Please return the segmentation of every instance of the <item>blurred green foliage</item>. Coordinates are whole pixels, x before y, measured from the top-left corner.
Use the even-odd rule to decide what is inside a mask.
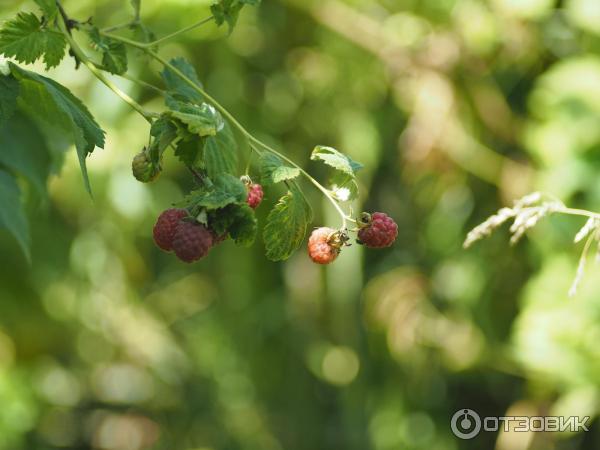
[[[154,247],[150,232],[156,216],[189,189],[191,182],[173,156],[165,160],[166,173],[155,184],[141,185],[130,174],[130,160],[147,142],[148,124],[85,71],[67,60],[49,73],[83,99],[107,133],[107,145],[87,160],[95,200],[83,189],[75,151],[70,151],[60,175],[51,179],[48,199],[28,191],[33,246],[31,266],[7,232],[0,235],[0,450],[71,448],[211,450],[390,449],[594,449],[600,446],[597,426],[586,433],[484,433],[472,441],[458,441],[450,432],[450,418],[458,408],[471,408],[484,415],[598,415],[600,401],[600,280],[592,264],[576,298],[566,299],[578,252],[570,242],[581,221],[571,218],[548,219],[517,247],[508,248],[504,232],[466,252],[460,247],[466,231],[504,204],[531,190],[547,191],[574,205],[600,210],[600,185],[595,178],[600,166],[600,3],[596,0],[321,0],[265,0],[259,8],[245,8],[232,35],[210,24],[162,47],[165,57],[184,56],[192,60],[208,90],[252,130],[321,176],[327,175],[308,159],[314,144],[334,145],[365,165],[359,176],[362,194],[354,210],[384,210],[397,219],[401,232],[394,248],[378,252],[351,247],[327,270],[313,265],[302,250],[286,263],[268,263],[260,241],[247,251],[226,242],[203,262],[187,267]],[[142,17],[159,37],[208,15],[210,1],[143,0]],[[110,0],[65,0],[73,17],[92,17],[98,25],[120,24],[130,18],[129,2]],[[159,85],[158,66],[133,52],[130,65],[137,77]],[[163,99],[115,77],[115,82],[150,109],[160,111]],[[309,191],[319,225],[338,220],[317,192]],[[34,7],[30,2],[0,0],[0,14],[4,19]],[[16,153],[4,135],[0,155]],[[266,190],[267,201],[275,202],[280,191]]]

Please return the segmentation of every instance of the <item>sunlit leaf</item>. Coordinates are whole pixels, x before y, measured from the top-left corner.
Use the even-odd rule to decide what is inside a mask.
[[[6,22],[0,31],[0,53],[8,57],[13,57],[18,61],[24,63],[33,63],[42,56],[47,69],[58,65],[64,56],[66,44],[66,40],[62,33],[54,29],[46,28],[35,14],[31,13],[19,13],[14,19]]]
[[[259,164],[261,177],[261,183],[264,185],[268,185],[277,183],[295,178],[299,176],[300,172],[299,168],[287,166],[277,155],[266,153],[260,156]]]

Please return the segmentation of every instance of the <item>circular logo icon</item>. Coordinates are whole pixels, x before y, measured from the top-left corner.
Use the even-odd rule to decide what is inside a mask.
[[[460,409],[452,416],[451,423],[451,428],[454,435],[459,438],[465,440],[471,439],[478,435],[481,429],[481,418],[476,412],[470,409]]]

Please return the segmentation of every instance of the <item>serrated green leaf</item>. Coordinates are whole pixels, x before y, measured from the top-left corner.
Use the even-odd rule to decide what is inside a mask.
[[[295,184],[291,184],[289,192],[281,198],[268,215],[267,222],[264,228],[263,237],[265,244],[267,258],[273,261],[278,261],[287,259],[303,242],[312,214],[311,208],[299,188]]]
[[[58,12],[58,8],[55,0],[34,0],[39,7],[43,14],[47,22],[51,21],[57,16]]]
[[[237,148],[237,144],[229,125],[225,122],[223,128],[214,136],[206,137],[203,152],[203,159],[206,170],[209,177],[214,178],[219,174],[226,173],[235,174],[237,169],[238,161]]]
[[[244,5],[258,5],[261,0],[219,0],[211,5],[211,12],[213,15],[216,24],[220,26],[224,23],[227,23],[229,28],[229,33],[231,33],[238,19],[239,14]]]
[[[29,224],[22,207],[20,197],[21,197],[19,188],[15,179],[12,175],[5,171],[0,169],[0,227],[7,229],[16,239],[28,260],[30,260],[30,247]]]
[[[358,196],[358,185],[356,180],[355,173],[363,167],[360,163],[354,161],[348,156],[331,147],[321,146],[316,146],[311,155],[311,160],[322,161],[327,165],[337,170],[330,179],[331,189],[335,198],[341,201],[346,201],[354,199]]]
[[[191,104],[186,104],[181,102],[171,103],[172,110],[165,113],[185,124],[189,132],[201,137],[208,136],[215,136],[217,132],[223,129],[224,125],[224,121],[220,114],[210,105],[203,103],[200,106]]]
[[[265,186],[296,178],[300,175],[300,170],[297,168],[288,166],[283,162],[281,158],[276,155],[269,153],[265,153],[260,157],[259,166],[261,177],[261,183]]]
[[[86,165],[86,157],[97,147],[104,148],[104,132],[98,125],[83,103],[66,88],[53,80],[23,69],[11,63],[11,73],[19,80],[21,89],[19,98],[21,107],[32,115],[52,125],[60,128],[69,135],[77,150],[81,169],[86,189],[91,192]]]
[[[20,91],[19,83],[12,75],[4,76],[0,75],[0,129],[12,116],[16,109],[17,103],[17,99],[19,95],[19,89]]]
[[[172,122],[168,116],[164,114],[152,123],[150,131],[150,135],[154,138],[148,150],[148,154],[151,162],[155,165],[160,167],[163,153],[174,140],[177,136],[177,126]]]
[[[237,245],[248,246],[254,242],[257,232],[257,222],[254,210],[244,203],[242,204],[231,204],[219,209],[215,210],[209,212],[208,217],[209,226],[218,236],[227,233],[230,235]]]
[[[202,168],[202,163],[201,159],[204,142],[199,138],[190,140],[178,142],[175,148],[174,154],[181,162],[190,167],[196,169]]]
[[[0,132],[0,164],[14,172],[18,173],[28,180],[40,196],[44,197],[46,193],[46,183],[52,167],[51,158],[44,137],[33,122],[20,113],[16,113]]]
[[[351,158],[335,149],[331,147],[323,146],[316,146],[311,155],[311,160],[319,160],[336,169],[349,175],[354,175],[356,171],[362,168],[361,164],[352,160]]]
[[[205,188],[195,191],[190,195],[188,203],[191,206],[196,206],[212,210],[220,209],[232,204],[245,204],[247,194],[246,187],[240,179],[229,174],[220,174],[214,180],[213,185],[209,188]]]
[[[20,12],[13,20],[6,22],[0,32],[0,53],[24,63],[34,63],[38,58],[42,57],[47,69],[58,65],[64,56],[66,44],[66,40],[62,33],[53,29],[45,28],[42,23],[35,14]]]
[[[237,245],[248,247],[253,244],[256,237],[258,225],[254,210],[246,204],[235,205],[234,212],[234,219],[228,230],[231,237]]]
[[[357,198],[359,191],[357,182],[355,177],[339,171],[335,171],[329,181],[331,188],[332,194],[338,201],[349,201]]]
[[[96,50],[102,53],[102,67],[109,72],[115,74],[121,74],[126,72],[128,67],[127,52],[124,43],[102,35],[96,27],[92,27],[88,29],[88,34],[92,43],[92,47]]]
[[[203,96],[187,83],[177,74],[169,68],[165,67],[161,74],[168,91],[167,104],[170,108],[172,100],[184,102],[200,104],[203,100]],[[191,64],[183,58],[175,58],[169,62],[200,88],[202,88],[202,85],[195,70]]]

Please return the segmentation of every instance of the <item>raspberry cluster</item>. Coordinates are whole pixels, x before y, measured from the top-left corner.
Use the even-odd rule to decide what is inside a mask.
[[[200,223],[184,209],[176,208],[170,208],[160,214],[153,229],[153,237],[157,246],[167,252],[174,252],[179,259],[187,263],[191,263],[203,258],[208,254],[211,248],[219,244],[228,238],[228,232],[220,234]],[[248,191],[247,204],[254,209],[258,207],[264,195],[261,184],[252,183],[247,185]]]
[[[213,227],[223,231],[223,227],[215,227],[214,216],[209,216],[209,220],[203,220],[201,224],[196,218],[198,211],[192,209],[193,215],[186,209],[172,208],[164,211],[160,214],[153,230],[154,241],[158,247],[167,252],[173,252],[182,261],[189,263],[196,261],[206,256],[212,248],[230,237],[228,232],[217,232]],[[359,227],[351,231],[357,232],[357,243],[372,248],[383,248],[391,246],[397,237],[399,229],[393,219],[383,212],[368,213],[364,212],[355,221]],[[328,227],[321,227],[315,229],[310,235],[307,246],[309,256],[314,263],[324,265],[329,264],[336,260],[344,246],[348,245],[349,238],[347,229],[336,230]],[[252,183],[248,177],[241,177],[247,188],[246,204],[253,209],[257,208],[263,199],[263,190],[260,184]]]
[[[360,218],[356,221],[358,225],[357,236],[357,243],[372,248],[383,248],[391,246],[397,237],[398,231],[397,224],[386,213],[376,212],[372,214],[363,213]],[[348,237],[345,230],[337,230],[326,227],[322,227],[314,230],[311,235],[308,242],[308,252],[312,261],[318,264],[328,264],[334,261],[340,253],[343,246],[347,245]]]
[[[198,260],[206,256],[216,240],[212,232],[202,225],[192,220],[189,216],[187,210],[171,208],[160,214],[153,229],[153,235],[156,245],[160,248],[168,252],[173,251],[178,258],[186,263],[190,263]]]

